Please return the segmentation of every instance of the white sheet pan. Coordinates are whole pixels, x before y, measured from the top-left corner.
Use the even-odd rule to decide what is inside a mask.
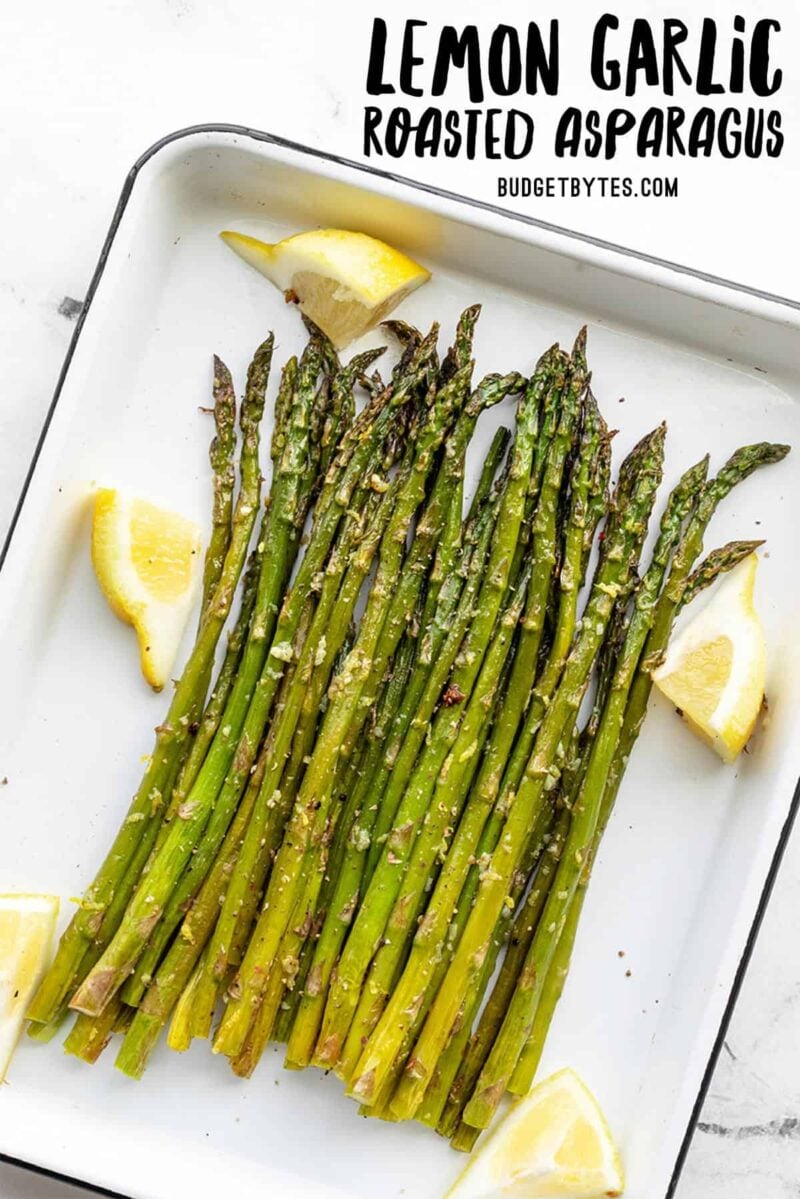
[[[401,245],[434,269],[434,281],[409,299],[402,315],[422,325],[436,317],[451,327],[465,302],[484,303],[477,339],[478,370],[530,368],[541,350],[556,338],[567,344],[586,320],[595,390],[611,426],[619,426],[615,460],[658,419],[670,423],[664,494],[680,470],[709,448],[717,465],[739,443],[769,438],[800,444],[800,307],[243,129],[218,127],[182,131],[147,152],[126,183],[5,551],[0,586],[0,775],[0,889],[48,890],[70,898],[83,888],[118,824],[164,705],[138,678],[131,635],[109,613],[93,580],[88,551],[87,501],[93,484],[126,485],[207,522],[206,422],[196,413],[208,394],[210,353],[218,351],[241,381],[251,349],[271,326],[283,356],[302,343],[297,315],[218,241],[216,231],[230,226],[270,238],[316,224],[362,229]],[[598,1093],[623,1149],[630,1199],[670,1196],[793,817],[800,756],[795,619],[800,571],[796,540],[800,469],[792,457],[737,489],[715,520],[708,544],[739,536],[767,537],[757,591],[770,645],[768,725],[735,769],[724,769],[655,698],[592,881],[571,973],[541,1070],[572,1064]],[[236,1080],[202,1043],[182,1057],[160,1048],[142,1083],[116,1074],[110,1054],[93,1068],[25,1039],[0,1094],[0,1152],[10,1159],[142,1199],[250,1195],[437,1199],[464,1161],[425,1128],[362,1121],[334,1078],[283,1072],[273,1050],[250,1082]],[[502,405],[479,426],[479,447],[509,411]]]

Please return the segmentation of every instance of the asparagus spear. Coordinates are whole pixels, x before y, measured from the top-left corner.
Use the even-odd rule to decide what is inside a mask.
[[[761,465],[779,461],[785,456],[788,447],[763,445],[742,448],[735,453],[717,477],[706,484],[678,549],[664,589],[656,604],[654,595],[650,597],[652,622],[637,673],[631,682],[629,699],[624,713],[616,717],[620,724],[617,742],[604,778],[594,843],[579,880],[580,888],[565,917],[563,933],[559,938],[554,971],[541,981],[545,991],[534,1011],[532,1026],[511,1082],[511,1089],[518,1094],[525,1093],[532,1082],[553,1013],[564,984],[586,888],[598,845],[609,819],[631,750],[640,730],[649,696],[651,664],[665,652],[674,619],[681,606],[752,550],[754,543],[736,542],[712,552],[694,574],[688,573],[702,548],[704,532],[719,503],[735,486]],[[657,568],[657,547],[653,564]],[[632,625],[638,613],[639,599]]]
[[[306,585],[289,591],[272,646],[268,651],[285,570],[287,541],[291,539],[295,512],[298,483],[303,477],[299,447],[291,440],[285,449],[291,466],[288,471],[290,502],[274,509],[278,527],[274,550],[275,568],[275,598],[260,610],[264,621],[255,621],[251,637],[253,652],[246,670],[240,671],[223,724],[183,809],[185,817],[179,825],[173,826],[146,880],[126,911],[124,921],[101,960],[73,998],[72,1005],[90,1013],[99,1011],[130,970],[151,934],[200,835],[229,769],[228,796],[222,810],[227,816],[231,800],[240,792],[264,729],[281,673],[272,667],[272,657],[280,657],[286,634],[297,627],[308,587],[333,536],[362,462],[357,452],[351,453],[338,487],[334,476],[327,494],[325,487],[319,499],[323,506],[313,553],[306,552],[298,577]],[[298,426],[306,442],[308,393],[319,365],[322,349],[312,340],[301,364],[302,379],[298,384]],[[415,385],[426,361],[424,354],[417,366],[417,371],[396,388],[390,403],[395,407]],[[222,818],[215,827],[214,836],[225,830]],[[256,668],[260,660],[264,665],[260,678]]]
[[[763,545],[764,540],[739,540],[730,542],[710,552],[697,568],[689,576],[679,607],[683,608],[714,582],[720,575],[733,569],[744,559]]]
[[[424,812],[438,772],[458,731],[459,719],[446,706],[438,712],[426,746],[415,768],[395,817],[393,831],[382,852],[332,978],[314,1063],[329,1066],[339,1062],[369,963],[386,926],[402,877],[402,868],[412,848],[414,835]],[[502,497],[495,538],[474,613],[450,683],[465,700],[472,691],[505,592],[520,529],[533,454],[540,402],[550,382],[553,350],[541,359],[536,372],[537,385],[526,390],[520,403],[515,444],[510,461],[509,477]],[[354,1067],[357,1050],[351,1049],[350,1065]],[[401,788],[406,775],[395,770]],[[409,758],[409,765],[416,757],[416,751]]]
[[[790,446],[770,443],[758,443],[736,450],[717,475],[706,484],[672,564],[666,583],[657,604],[652,626],[643,652],[641,666],[632,685],[630,701],[620,737],[620,753],[616,755],[609,782],[610,786],[617,787],[616,773],[624,771],[628,757],[645,717],[652,684],[652,672],[663,658],[675,617],[680,608],[695,561],[702,552],[705,531],[718,506],[731,490],[760,467],[782,461],[789,452]]]
[[[418,659],[401,707],[393,726],[382,764],[371,785],[364,805],[375,812],[375,820],[365,866],[365,884],[371,877],[393,824],[407,774],[412,769],[430,719],[437,704],[470,621],[483,575],[483,568],[497,514],[497,504],[489,500],[496,468],[494,454],[501,458],[509,435],[506,431],[495,439],[489,453],[459,541],[458,566],[445,575],[432,614],[426,601]],[[451,557],[451,550],[440,542],[435,570],[443,557],[442,571]]]
[[[417,529],[417,535],[388,613],[377,649],[372,670],[373,677],[383,673],[387,650],[380,645],[389,633],[389,647],[396,643],[399,631],[406,624],[410,614],[410,604],[419,590],[422,572],[430,558],[443,517],[445,505],[443,501],[449,479],[454,469],[459,475],[462,468],[458,451],[451,453],[449,445],[445,462],[432,492],[430,501]],[[299,967],[299,955],[310,924],[316,901],[314,897],[320,876],[318,871],[311,874],[307,890],[310,894],[302,893],[297,905],[298,912],[285,936],[278,956],[290,981]],[[273,972],[258,1018],[258,1032],[250,1037],[246,1051],[234,1065],[235,1070],[250,1072],[272,1025],[273,1016],[282,995],[283,985],[281,973]],[[459,422],[453,439],[458,447],[459,432],[467,422],[470,432],[481,406],[490,400],[494,403],[510,384],[502,380],[499,389],[492,380],[484,383],[470,402]],[[347,753],[347,743],[352,741],[360,726],[360,720],[356,715],[342,751]],[[368,680],[366,691],[369,695],[371,688]]]
[[[277,447],[273,447],[274,483],[268,509],[268,524],[261,542],[262,549],[271,544],[270,516],[283,505],[290,515],[293,531],[281,579],[275,570],[270,579],[266,568],[260,571],[256,613],[270,612],[268,627],[264,626],[262,614],[257,617],[261,625],[255,630],[261,645],[252,671],[263,669],[263,645],[274,629],[276,608],[292,566],[314,488],[318,483],[326,420],[330,414],[326,394],[327,375],[314,396],[313,375],[318,359],[314,339],[301,362],[299,378],[291,360],[284,371],[276,404],[277,412],[286,412],[286,421],[275,429],[286,427]],[[200,842],[194,849],[192,859],[172,894],[144,952],[123,989],[123,997],[129,1004],[137,1005],[169,939],[180,922],[188,904],[211,865],[247,781],[254,753],[249,747],[257,742],[264,715],[260,706],[252,703],[244,722],[242,739]],[[343,397],[337,397],[336,428],[328,431],[332,450],[341,432],[346,414],[342,409]],[[191,777],[177,791],[179,806],[186,798]],[[334,351],[325,341],[320,341],[319,356]],[[242,666],[242,674],[248,671],[247,653]],[[301,444],[308,429],[305,456]]]
[[[552,884],[569,827],[571,807],[587,766],[588,752],[598,729],[610,688],[614,665],[627,624],[625,617],[626,600],[621,598],[612,616],[598,669],[598,679],[591,713],[582,734],[573,727],[570,747],[560,782],[561,795],[560,810],[539,869],[524,902],[516,914],[508,948],[498,976],[472,1037],[468,1034],[480,1005],[485,983],[491,978],[502,937],[496,935],[482,970],[481,983],[470,997],[462,1017],[466,1032],[459,1031],[442,1055],[420,1111],[420,1119],[428,1110],[439,1134],[453,1138],[459,1148],[473,1135],[473,1144],[479,1133],[461,1122],[462,1112],[498,1033]],[[517,875],[525,878],[534,859],[529,856],[529,862]],[[535,831],[527,849],[530,856],[537,835]],[[455,1042],[461,1036],[461,1053]]]
[[[350,1080],[349,1093],[369,1105],[382,1088],[409,1022],[415,1018],[426,989],[427,976],[417,980],[412,972],[402,975],[406,985],[395,987],[379,1028],[375,1029],[389,995],[398,967],[402,965],[406,945],[426,897],[426,886],[458,820],[466,789],[462,781],[468,774],[481,737],[485,736],[491,713],[524,604],[530,571],[523,575],[504,612],[490,644],[452,746],[438,775],[427,817],[419,831],[386,928],[386,935],[372,962],[347,1040],[364,1047]],[[418,933],[428,926],[429,907]],[[443,929],[445,933],[451,908],[444,913]],[[431,971],[435,965],[435,948],[429,963]]]
[[[307,851],[317,852],[329,818],[330,789],[339,751],[360,701],[391,600],[392,581],[397,575],[409,526],[424,495],[426,481],[456,406],[464,390],[460,374],[438,394],[417,440],[412,467],[405,485],[398,490],[396,505],[382,541],[379,565],[361,622],[358,637],[327,710],[317,744],[303,780],[292,817],[269,884],[265,906],[240,971],[241,996],[229,1002],[214,1044],[215,1051],[233,1055],[241,1052],[253,1015],[253,1008],[265,991],[268,975],[298,898]]]
[[[214,688],[196,734],[191,753],[182,767],[182,776],[187,773],[192,756],[201,738],[208,744],[218,724],[225,698],[229,693],[245,639],[255,600],[261,554],[258,546],[252,553],[245,575],[239,613],[234,627],[229,636],[225,657]],[[108,1005],[107,1011],[98,1018],[79,1013],[65,1043],[65,1050],[87,1061],[95,1061],[107,1042],[104,1031],[112,1027],[114,1013],[120,1011],[121,1001],[115,1005]],[[119,888],[115,902],[120,903],[120,897],[130,895],[141,873],[143,858],[133,859],[132,868],[134,881]],[[90,949],[86,959],[98,960],[104,946],[99,939]],[[119,923],[111,905],[109,909],[109,925]],[[148,848],[143,845],[140,855]]]
[[[565,984],[584,901],[600,842],[607,826],[621,781],[623,770],[612,767],[613,787],[604,787],[597,828],[591,852],[587,856],[575,896],[572,901],[547,974],[536,1010],[531,1031],[519,1061],[518,1072],[521,1086],[527,1078],[532,1082],[538,1066],[552,1019]],[[763,542],[737,541],[711,552],[702,564],[689,578],[682,602],[683,607],[703,589],[711,585],[719,575],[731,569]]]
[[[458,649],[471,609],[473,592],[477,591],[494,522],[494,510],[486,503],[504,438],[498,438],[488,458],[468,524],[459,570],[444,579],[433,625],[427,632],[435,634],[434,641],[422,645],[411,677],[392,727],[392,735],[382,763],[374,775],[366,778],[357,798],[362,814],[349,846],[346,869],[340,875],[315,951],[309,986],[302,1000],[288,1050],[288,1061],[293,1066],[308,1064],[308,1056],[316,1040],[333,965],[357,906],[359,892],[369,880],[370,874],[366,853],[384,808],[379,801],[399,750],[429,676],[432,657],[444,669],[441,676],[437,674],[429,690],[432,706],[440,694],[446,675]],[[463,575],[469,570],[466,593],[460,609],[456,610]],[[446,638],[446,626],[455,614],[455,631]],[[437,649],[446,642],[445,648],[438,654]]]
[[[216,432],[209,451],[213,480],[212,530],[205,558],[203,580],[203,612],[214,595],[223,567],[230,540],[235,482],[235,468],[233,459],[236,443],[235,421],[236,417],[235,393],[230,375],[223,362],[214,355],[214,419]]]
[[[189,980],[201,954],[219,910],[219,902],[237,858],[246,825],[261,782],[264,758],[262,754],[218,856],[201,889],[135,1013],[116,1059],[116,1066],[131,1078],[140,1078],[165,1024]]]
[[[99,961],[73,997],[70,1005],[91,1015],[98,1014],[135,965],[148,940],[155,934],[156,953],[181,917],[179,906],[167,906],[184,868],[199,839],[222,787],[224,801],[216,805],[216,812],[229,812],[232,798],[238,798],[254,758],[266,715],[257,687],[275,627],[277,612],[302,526],[298,527],[298,510],[308,454],[309,412],[321,355],[320,345],[312,338],[301,362],[285,449],[273,480],[273,493],[254,615],[242,662],[218,730],[201,769],[142,882],[129,905],[118,930]],[[220,817],[214,832],[218,844],[224,834],[224,817]],[[165,936],[156,931],[166,908]]]
[[[431,979],[441,960],[442,946],[472,863],[494,848],[500,827],[489,846],[478,846],[530,688],[530,679],[538,654],[543,618],[555,557],[556,517],[563,467],[571,445],[574,422],[585,378],[582,371],[576,372],[564,399],[558,431],[551,446],[534,529],[534,564],[523,626],[509,684],[493,726],[493,733],[477,785],[422,920],[415,934],[411,953],[380,1022],[366,1044],[350,1088],[368,1104],[370,1097],[359,1085],[360,1077],[368,1078],[372,1096],[379,1094],[408,1030],[425,1003]],[[595,404],[587,405],[582,444],[573,472],[572,539],[562,575],[563,609],[571,613],[571,620],[563,618],[559,631],[568,649],[575,621],[577,577],[582,555],[588,495],[607,436]],[[380,949],[368,981],[371,1008],[374,1013],[375,973],[378,959],[397,961],[405,945],[401,930],[413,927],[407,916],[417,910],[408,900],[409,886],[407,875],[390,926],[389,944]],[[444,788],[437,786],[432,811],[445,810],[456,816],[472,775],[463,778],[459,796],[457,779],[449,777]],[[462,731],[450,756],[457,760],[460,742],[469,747],[475,733]],[[424,858],[425,833],[433,826],[429,818],[428,827],[420,836],[413,855]],[[471,894],[461,910],[463,923],[471,905]],[[364,1036],[369,1030],[364,1020],[354,1030]],[[469,716],[465,718],[464,729],[469,730]]]
[[[336,650],[333,638],[326,636],[325,626],[352,550],[369,522],[368,512],[380,498],[372,483],[391,466],[401,436],[394,434],[401,405],[410,399],[419,378],[420,355],[406,376],[395,375],[394,388],[375,398],[343,438],[340,449],[330,469],[316,508],[311,540],[293,588],[293,597],[285,603],[275,642],[283,661],[305,654],[303,672],[313,668],[314,677],[325,685],[326,672]],[[272,813],[273,803],[303,690],[289,692],[289,712],[281,705],[281,718],[271,734],[273,750],[268,769],[223,906],[208,956],[206,971],[197,988],[198,1032],[210,1018],[220,981],[225,975],[233,946],[245,936],[270,862],[270,838],[265,838],[264,829],[268,822],[277,827],[274,818],[293,802],[292,788],[282,788],[282,797]],[[345,519],[327,567],[309,647],[303,651],[305,636],[300,634],[300,598],[308,605],[318,585],[320,564],[333,536],[333,526],[342,512]],[[352,360],[333,384],[337,389],[350,390],[368,355],[362,355]],[[316,663],[317,649],[324,638],[327,648],[320,663]],[[370,559],[359,558],[365,568]],[[347,615],[339,626],[344,631]]]
[[[524,762],[516,775],[507,770],[501,795],[486,821],[502,770],[503,753],[490,757],[492,747],[511,748],[506,729],[506,704],[490,745],[473,797],[428,908],[432,922],[436,911],[454,910],[445,945],[432,969],[423,969],[428,988],[416,987],[418,1009],[390,1073],[398,1078],[429,1005],[438,990],[450,956],[468,920],[480,874],[479,863],[489,860],[502,830],[507,806],[518,785]],[[538,685],[538,698],[554,686],[564,657],[572,638],[577,612],[578,573],[590,547],[599,516],[605,511],[609,461],[609,439],[592,397],[588,396],[581,448],[573,464],[571,486],[571,531],[560,574],[560,594],[556,630],[547,669],[553,681]],[[437,1065],[434,1083],[440,1094],[426,1101],[427,1121],[435,1124],[461,1059],[459,1044],[451,1044]],[[467,1006],[457,1019],[466,1026],[460,1041],[463,1048],[482,995],[493,972],[493,963],[505,936],[508,908],[504,908],[479,985],[472,991]],[[552,820],[549,807],[543,810],[530,833],[525,865],[516,873],[522,887],[547,840],[547,829]],[[533,561],[553,561],[554,527],[538,517]],[[555,504],[555,497],[548,498],[543,467],[538,485],[539,507],[546,511]],[[538,607],[543,611],[548,588],[543,571],[540,575]],[[405,975],[422,981],[419,974],[407,966]],[[575,346],[581,355],[583,335]],[[429,921],[427,914],[417,938]],[[559,452],[550,444],[550,454]],[[454,1033],[450,1043],[460,1040]],[[525,729],[519,743],[524,745]]]
[[[91,943],[98,934],[114,894],[147,831],[156,824],[163,801],[163,790],[182,754],[188,733],[189,715],[193,710],[232,603],[235,587],[244,562],[258,506],[261,479],[258,461],[259,429],[274,340],[271,335],[257,351],[249,373],[249,382],[239,419],[242,431],[241,486],[233,517],[233,532],[216,592],[172,699],[166,719],[159,728],[154,749],[141,783],[115,841],[59,943],[55,957],[27,1012],[30,1019],[47,1024],[56,1015],[82,974],[82,962]]]
[[[573,804],[573,816],[562,859],[540,921],[534,935],[502,1025],[463,1114],[465,1122],[475,1127],[485,1127],[506,1085],[522,1049],[554,948],[587,856],[587,847],[594,837],[606,774],[615,749],[629,691],[653,617],[654,607],[671,556],[688,513],[695,504],[707,469],[705,460],[688,471],[673,492],[665,510],[653,558],[635,598],[634,609],[616,665],[598,731],[591,748],[586,773]]]
[[[544,719],[522,783],[510,809],[502,837],[481,880],[472,912],[398,1088],[392,1105],[396,1115],[414,1115],[437,1060],[449,1036],[464,999],[478,975],[526,841],[526,834],[532,819],[553,783],[559,747],[566,728],[577,713],[617,598],[630,583],[632,548],[637,545],[651,508],[660,477],[663,454],[664,430],[661,426],[639,444],[624,465],[616,495],[630,491],[630,501],[606,533],[604,549],[581,626],[556,693]]]
[[[294,787],[284,785],[283,775],[310,690],[318,702],[329,680],[335,657],[348,632],[353,611],[392,509],[395,495],[394,487],[389,495],[373,494],[364,511],[365,516],[372,514],[362,535],[358,532],[360,522],[353,514],[328,563],[311,627],[300,650],[295,674],[269,734],[267,761],[264,777],[233,877],[229,885],[207,957],[205,970],[196,988],[197,1035],[207,1026],[220,986],[237,949],[249,932],[255,905],[295,797]]]
[[[314,918],[311,937],[302,948],[299,969],[288,996],[284,996],[275,1030],[275,1040],[284,1043],[289,1042],[299,1009],[309,987],[314,993],[320,973],[319,969],[312,976],[312,967],[327,915],[344,880],[356,878],[353,884],[344,883],[345,890],[357,887],[363,858],[361,820],[365,815],[362,810],[364,796],[379,763],[388,729],[401,702],[414,662],[417,650],[418,628],[415,620],[402,640],[367,721],[360,752],[340,765],[336,789],[341,797],[342,810],[336,824],[336,833],[328,861],[318,910]],[[301,1064],[291,1060],[287,1050],[286,1068],[301,1068]]]
[[[641,655],[657,627],[666,643],[677,606],[673,597],[675,584],[685,580],[692,562],[701,548],[703,532],[720,499],[743,475],[742,455],[734,468],[728,467],[702,491],[685,536],[678,548],[663,596],[656,602],[667,559],[658,555],[637,596],[634,611],[616,667],[603,719],[591,752],[587,772],[575,811],[564,856],[500,1033],[463,1115],[466,1124],[485,1128],[506,1085],[516,1094],[526,1093],[535,1069],[536,1045],[520,1058],[530,1031],[549,966],[596,833],[604,791],[617,748]],[[748,474],[761,459],[761,455],[744,454]],[[674,544],[678,535],[671,529],[662,530],[662,542]]]
[[[337,833],[344,841],[340,862],[329,864],[328,873],[332,887],[319,935],[309,962],[309,968],[286,1039],[288,1043],[285,1066],[296,1070],[309,1064],[316,1039],[324,996],[331,969],[347,924],[347,904],[355,904],[361,880],[365,847],[373,814],[363,810],[364,799],[383,751],[383,741],[401,703],[416,656],[416,637],[409,635],[403,639],[368,733],[364,756],[360,766],[360,777],[352,782],[342,815],[338,823]]]

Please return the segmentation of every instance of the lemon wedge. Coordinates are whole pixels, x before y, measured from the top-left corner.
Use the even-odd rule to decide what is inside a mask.
[[[195,596],[202,571],[200,533],[196,525],[182,516],[154,505],[142,499],[127,496],[114,489],[99,489],[95,498],[92,537],[92,559],[99,583],[112,609],[119,618],[135,628],[139,642],[142,672],[154,690],[161,690],[169,677]]]
[[[21,894],[0,895],[0,1082],[4,1077],[18,1039],[27,1006],[38,985],[49,957],[59,906],[59,899],[51,895]]]
[[[302,232],[272,245],[237,232],[223,231],[220,236],[231,248],[272,282],[330,337],[337,348],[343,348],[387,317],[405,297],[430,278],[430,272],[409,257],[385,243],[362,233],[333,229]]]
[[[544,1080],[512,1107],[448,1193],[447,1199],[540,1199],[553,1199],[557,1196],[569,1199],[594,1199],[622,1195],[624,1178],[620,1157],[600,1107],[592,1094],[573,1069],[564,1069]]]
[[[749,740],[762,706],[765,686],[766,652],[762,628],[754,606],[754,589],[758,560],[752,553],[720,584],[710,602],[680,633],[669,647],[664,661],[653,674],[654,684],[678,709],[691,728],[727,763],[734,761]]]

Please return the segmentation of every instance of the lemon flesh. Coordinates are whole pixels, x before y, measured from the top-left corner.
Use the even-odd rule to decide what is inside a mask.
[[[135,628],[139,643],[142,672],[154,690],[161,690],[169,677],[194,600],[202,569],[200,535],[197,525],[178,514],[158,507],[142,499],[126,496],[113,489],[99,489],[95,498],[92,538],[92,559],[99,583],[112,609],[119,618]]]
[[[547,1078],[511,1108],[448,1194],[448,1199],[497,1199],[500,1195],[512,1199],[591,1199],[621,1195],[624,1187],[624,1176],[620,1157],[602,1112],[593,1095],[574,1071],[566,1068]]]
[[[754,605],[754,590],[758,558],[752,553],[717,588],[711,601],[680,633],[669,647],[664,661],[653,675],[654,684],[678,710],[691,729],[726,762],[733,762],[750,739],[762,707],[765,687],[766,653],[763,631]]]
[[[3,1080],[19,1037],[27,1006],[40,981],[48,961],[59,907],[59,898],[49,895],[23,894],[0,895],[0,1081]]]
[[[383,242],[366,234],[343,230],[328,229],[300,233],[272,245],[237,232],[225,231],[219,236],[241,257],[271,281],[328,335],[337,348],[343,348],[387,317],[405,297],[430,278],[430,272],[406,255]]]

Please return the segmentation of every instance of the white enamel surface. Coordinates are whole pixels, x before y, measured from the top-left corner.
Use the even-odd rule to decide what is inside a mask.
[[[485,305],[477,339],[478,370],[529,368],[554,338],[567,342],[587,319],[595,389],[611,426],[619,425],[615,461],[658,419],[670,421],[665,488],[708,447],[717,466],[738,443],[769,438],[800,443],[797,313],[572,242],[561,244],[532,228],[435,200],[228,134],[179,141],[149,162],[136,184],[80,341],[0,582],[0,628],[5,686],[0,697],[0,760],[9,779],[0,811],[0,874],[5,889],[50,890],[67,898],[81,889],[118,824],[164,706],[131,668],[129,633],[108,611],[91,575],[86,488],[101,477],[208,523],[207,421],[196,410],[208,397],[211,352],[219,352],[241,382],[250,350],[271,326],[283,357],[302,343],[297,315],[215,237],[226,226],[272,241],[303,226],[347,224],[396,242],[435,272],[433,281],[409,298],[401,315],[422,324],[436,317],[452,326],[461,306],[478,299]],[[576,1068],[599,1098],[624,1154],[630,1199],[651,1199],[664,1193],[800,769],[793,621],[800,574],[793,517],[800,502],[800,472],[791,460],[742,486],[715,519],[709,545],[743,535],[769,539],[756,594],[769,645],[770,720],[749,757],[728,770],[692,738],[665,704],[654,700],[592,882],[571,974],[542,1065],[542,1075],[565,1064]],[[161,1050],[138,1085],[115,1073],[110,1057],[92,1069],[61,1055],[58,1045],[23,1044],[0,1096],[0,1150],[138,1197],[174,1199],[176,1177],[187,1194],[217,1196],[222,1184],[239,1195],[322,1196],[333,1190],[357,1199],[436,1198],[464,1163],[421,1128],[361,1121],[333,1078],[284,1072],[272,1050],[254,1079],[242,1084],[201,1044],[183,1057]],[[503,405],[480,425],[479,446],[509,411]]]

